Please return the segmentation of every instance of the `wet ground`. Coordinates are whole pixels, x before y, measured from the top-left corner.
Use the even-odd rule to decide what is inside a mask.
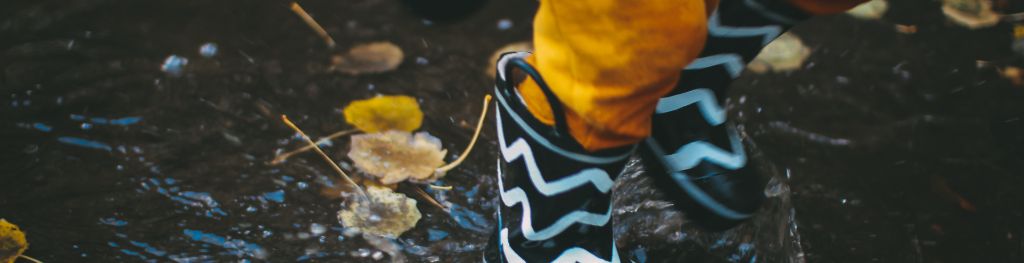
[[[364,42],[391,41],[402,48],[406,58],[396,72],[357,76],[325,72],[332,51],[281,2],[223,1],[15,1],[0,11],[0,216],[22,226],[32,242],[27,254],[48,262],[217,261],[387,262],[389,247],[411,262],[476,262],[494,220],[494,131],[484,132],[479,150],[442,181],[456,190],[431,193],[453,208],[449,213],[419,200],[424,217],[415,228],[395,240],[368,240],[340,226],[335,215],[341,203],[320,193],[334,183],[332,170],[313,155],[301,155],[277,166],[267,164],[278,152],[302,146],[276,116],[287,114],[314,137],[347,128],[339,110],[348,102],[384,93],[417,96],[426,114],[423,129],[442,139],[452,158],[469,142],[481,99],[492,84],[484,72],[491,52],[505,44],[529,39],[533,1],[493,1],[465,20],[449,24],[424,21],[391,0],[310,1],[302,3],[337,41],[340,50]],[[755,158],[770,183],[765,192],[771,197],[758,219],[726,233],[706,233],[690,224],[652,189],[640,166],[633,165],[617,184],[616,231],[622,254],[640,262],[1024,262],[1024,156],[1024,89],[1000,77],[995,67],[977,67],[977,59],[1002,66],[1023,64],[1011,52],[1011,25],[973,31],[945,22],[937,3],[926,1],[895,2],[883,21],[862,21],[844,15],[818,18],[794,30],[814,51],[804,69],[788,74],[744,75],[736,84],[729,100],[732,113],[756,147]],[[181,76],[170,76],[159,67],[172,54],[190,60]],[[893,23],[917,25],[917,34],[900,34],[893,29]],[[204,43],[216,43],[217,54],[207,59],[198,53]],[[340,140],[327,150],[340,159],[348,149]],[[414,197],[410,185],[398,189]]]

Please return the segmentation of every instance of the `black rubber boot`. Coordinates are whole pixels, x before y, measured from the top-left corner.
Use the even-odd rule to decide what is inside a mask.
[[[635,147],[624,147],[596,152],[587,152],[569,134],[562,107],[538,73],[522,59],[529,53],[507,53],[498,61],[497,86],[495,90],[497,134],[501,157],[498,161],[499,191],[500,198],[498,227],[484,254],[484,262],[620,262],[612,234],[611,188],[615,179],[622,170]],[[518,70],[530,76],[546,95],[556,120],[554,127],[542,124],[531,115],[516,91],[512,70]]]
[[[684,70],[675,90],[658,102],[652,125],[652,135],[641,144],[641,152],[646,165],[659,186],[669,194],[690,219],[710,230],[724,230],[739,224],[753,215],[763,200],[764,180],[749,166],[743,142],[731,124],[726,121],[726,112],[722,106],[728,87],[762,48],[795,23],[810,17],[784,0],[723,0],[716,11],[708,18],[708,38],[701,55]]]

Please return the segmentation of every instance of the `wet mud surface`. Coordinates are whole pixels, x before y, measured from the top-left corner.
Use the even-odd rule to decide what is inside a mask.
[[[347,128],[340,110],[347,103],[381,94],[403,94],[418,97],[426,116],[422,129],[440,138],[452,160],[470,140],[482,98],[493,85],[485,73],[491,52],[508,43],[529,40],[534,1],[492,1],[467,19],[446,23],[421,20],[393,0],[315,1],[301,2],[338,42],[338,50],[331,50],[281,2],[221,1],[15,1],[0,12],[0,216],[21,226],[32,244],[27,254],[48,262],[218,261],[269,262],[389,262],[389,249],[410,262],[476,262],[495,221],[494,132],[486,129],[470,159],[442,180],[454,191],[428,191],[452,210],[430,206],[406,184],[397,190],[419,200],[423,217],[416,227],[395,240],[368,240],[337,223],[341,201],[321,192],[338,183],[332,170],[313,154],[302,154],[276,166],[266,164],[277,154],[303,145],[277,117],[286,113],[314,138]],[[692,225],[666,201],[652,188],[640,165],[632,165],[616,184],[615,219],[620,252],[638,262],[1022,262],[1024,254],[1024,136],[1024,89],[1000,77],[995,67],[978,67],[977,59],[1002,66],[1023,64],[1011,51],[1012,26],[1006,23],[973,32],[944,21],[938,3],[926,1],[893,2],[891,10],[881,21],[865,21],[842,15],[817,18],[793,29],[813,51],[802,71],[774,74],[746,74],[734,84],[729,101],[730,112],[754,147],[753,158],[770,182],[765,191],[770,198],[758,218],[731,231],[709,234]],[[355,44],[390,40],[402,49],[406,57],[396,71],[356,76],[326,72],[331,56]],[[189,60],[179,77],[167,74],[159,68],[171,54]],[[346,163],[347,141],[338,139],[326,151]],[[893,23],[917,25],[917,34],[902,34],[893,30]],[[198,50],[206,43],[216,43],[217,55],[204,58]]]

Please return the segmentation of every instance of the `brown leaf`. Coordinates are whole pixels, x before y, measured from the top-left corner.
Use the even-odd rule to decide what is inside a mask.
[[[352,136],[351,148],[348,155],[358,169],[366,173],[375,176],[384,184],[394,184],[410,179],[423,182],[430,182],[444,175],[438,168],[445,164],[444,157],[447,151],[442,148],[440,140],[424,132],[416,133],[414,137],[410,132],[390,131]]]
[[[752,71],[758,73],[765,73],[769,71],[778,72],[784,72],[799,69],[810,54],[811,50],[805,46],[797,35],[790,33],[785,33],[767,45],[763,50],[747,67]]]
[[[416,208],[417,201],[395,192],[387,188],[371,186],[367,188],[368,201],[353,197],[338,214],[339,221],[346,227],[357,228],[365,233],[379,236],[396,237],[414,227],[421,217],[421,212]]]
[[[888,8],[888,2],[885,0],[874,0],[861,4],[854,8],[847,11],[846,13],[850,15],[861,19],[872,20],[876,20],[881,18],[886,12]]]
[[[403,51],[397,46],[390,42],[374,42],[355,46],[345,54],[341,55],[337,55],[332,58],[332,70],[354,75],[369,73],[378,73],[390,71],[396,69],[401,63],[404,57]]]
[[[525,51],[529,51],[533,49],[532,43],[528,41],[521,41],[508,44],[502,47],[497,50],[490,56],[488,61],[486,62],[488,66],[485,73],[492,78],[495,78],[496,70],[495,66],[497,61],[500,57],[501,54],[510,52]]]
[[[1000,20],[1000,16],[991,10],[992,5],[990,1],[984,0],[943,0],[942,11],[950,20],[962,26],[972,29],[976,29],[990,27],[996,25]]]

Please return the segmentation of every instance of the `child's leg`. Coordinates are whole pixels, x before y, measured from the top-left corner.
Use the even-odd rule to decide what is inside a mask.
[[[723,0],[709,18],[707,42],[699,57],[684,70],[676,88],[658,102],[654,118],[652,135],[643,145],[643,155],[650,172],[663,190],[670,193],[678,207],[682,207],[691,219],[713,229],[729,228],[751,216],[760,205],[764,184],[749,166],[741,139],[726,121],[726,114],[722,104],[729,86],[750,60],[758,54],[763,47],[794,24],[816,14],[839,12],[854,6],[862,0],[794,0],[790,2],[783,0]]]
[[[684,0],[651,0],[640,2],[617,0],[568,1],[563,0],[543,0],[535,21],[535,54],[517,53],[504,56],[498,63],[496,98],[498,141],[501,157],[499,161],[499,224],[484,258],[489,262],[620,262],[612,235],[611,202],[611,186],[638,142],[649,133],[651,116],[656,101],[675,86],[680,70],[697,55],[704,41],[707,11],[702,1]],[[514,71],[532,74],[524,85],[515,86]]]

